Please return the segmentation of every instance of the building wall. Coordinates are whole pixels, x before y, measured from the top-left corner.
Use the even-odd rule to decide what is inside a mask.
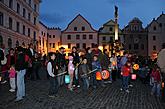
[[[131,53],[143,56],[147,56],[148,55],[147,48],[148,50],[147,41],[147,31],[142,27],[142,23],[138,18],[134,18],[134,19],[130,21],[128,25],[123,29],[124,39],[125,41],[124,46],[125,50],[129,51]]]
[[[153,19],[153,21],[149,24],[147,28],[148,30],[148,51],[150,57],[154,52],[158,53],[161,49],[162,48],[162,44],[165,43],[165,14],[162,13],[157,19]]]
[[[79,15],[75,17],[71,22],[72,23],[69,23],[67,28],[62,32],[62,46],[63,46],[68,49],[68,51],[74,46],[76,46],[81,50],[88,47],[92,47],[92,43],[94,46],[94,44],[98,44],[98,35],[97,31],[93,29],[91,25],[83,16]],[[67,38],[70,36],[70,39]],[[77,30],[74,29],[77,28]],[[78,37],[80,38],[75,38]],[[70,48],[69,46],[70,43]],[[84,27],[84,31],[83,29]],[[79,44],[79,48],[78,46]],[[83,46],[84,44],[84,48]]]
[[[31,6],[28,2],[28,0],[12,0],[12,5],[9,5],[10,1],[9,3],[10,0],[1,0],[0,3],[0,21],[2,21],[0,24],[0,36],[3,40],[3,42],[0,42],[4,44],[6,48],[15,47],[16,47],[16,41],[19,42],[19,45],[23,45],[21,44],[24,43],[26,47],[28,43],[34,42],[34,38],[36,41],[35,42],[38,40],[37,38],[39,30],[38,25],[39,7],[40,0],[31,0]],[[9,24],[10,26],[9,18],[13,19],[12,20],[12,28],[10,28]],[[8,44],[8,40],[10,40],[10,38],[12,42],[12,46],[8,46],[11,44]],[[24,15],[26,16],[23,16],[23,9],[27,11],[25,13]],[[36,10],[34,10],[34,3],[36,6]],[[23,32],[23,25],[25,28],[25,32]],[[19,22],[19,29],[17,29],[18,27],[18,23],[16,22]],[[35,24],[34,22],[34,18],[36,18]],[[30,29],[30,32],[28,32],[28,29]],[[17,7],[20,7],[19,10]],[[30,16],[30,17],[27,16],[31,15]],[[18,5],[19,3],[19,6]],[[35,35],[35,38],[34,37]]]
[[[108,50],[109,51],[111,49],[110,42],[114,42],[115,38],[115,22],[112,20],[109,21],[102,26],[99,30],[99,37],[98,35],[99,41],[99,46],[103,46],[103,48]],[[122,43],[124,42],[123,35],[120,28],[118,28],[119,38]]]
[[[48,31],[49,36],[48,37],[48,52],[56,52],[56,50],[59,50],[61,44],[60,40],[61,36],[61,29],[59,28],[49,28]]]

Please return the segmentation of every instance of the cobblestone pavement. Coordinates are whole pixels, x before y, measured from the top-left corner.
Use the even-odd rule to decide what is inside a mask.
[[[58,96],[54,98],[49,98],[48,95],[49,82],[48,80],[28,81],[30,80],[26,81],[26,94],[27,94],[24,100],[20,102],[16,103],[14,101],[15,97],[15,93],[11,93],[7,90],[9,90],[8,84],[2,86],[2,88],[0,94],[0,109],[165,109],[165,104],[162,103],[159,98],[150,95],[150,87],[147,85],[142,84],[138,81],[134,81],[133,83],[134,87],[130,89],[130,93],[128,94],[124,92],[120,91],[120,82],[119,80],[115,82],[112,84],[106,84],[106,87],[99,87],[99,88],[95,90],[91,88],[90,88],[88,93],[84,94],[81,89],[77,89],[73,92],[69,91],[66,87],[62,87],[59,89]]]

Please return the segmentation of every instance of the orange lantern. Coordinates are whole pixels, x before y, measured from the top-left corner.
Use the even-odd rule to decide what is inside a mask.
[[[0,80],[1,82],[2,78],[0,75]]]
[[[102,80],[102,77],[101,72],[97,71],[99,72],[96,72],[96,80]]]
[[[164,82],[162,82],[162,88],[164,88]]]
[[[136,74],[132,74],[131,77],[132,80],[136,80]]]
[[[138,70],[139,69],[139,65],[138,64],[134,64],[133,67],[134,70]]]
[[[114,66],[118,65],[117,64],[116,61],[113,61],[112,64]]]
[[[108,79],[110,75],[109,72],[110,71],[104,70],[100,73],[102,74],[102,79]]]

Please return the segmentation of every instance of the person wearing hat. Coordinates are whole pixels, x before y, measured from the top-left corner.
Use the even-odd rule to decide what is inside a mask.
[[[17,55],[15,68],[17,72],[17,92],[15,102],[17,102],[23,100],[23,98],[25,95],[25,86],[24,77],[26,73],[26,67],[27,63],[26,65],[27,62],[25,60],[25,54],[22,52],[24,51],[22,47],[20,46],[16,49],[18,50],[18,54]]]

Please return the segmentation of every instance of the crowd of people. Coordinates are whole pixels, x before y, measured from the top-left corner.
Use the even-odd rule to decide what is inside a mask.
[[[117,56],[112,53],[110,57],[108,51],[104,48],[103,52],[99,49],[97,45],[93,48],[88,47],[83,55],[80,56],[76,47],[72,47],[72,52],[68,54],[68,58],[66,58],[65,52],[65,48],[61,47],[58,52],[49,52],[47,57],[45,54],[42,58],[33,48],[34,45],[30,44],[28,49],[22,48],[20,46],[14,49],[12,47],[6,57],[1,46],[0,53],[0,58],[1,62],[0,69],[0,73],[2,78],[1,80],[1,85],[9,81],[11,89],[8,90],[11,92],[17,92],[15,97],[17,97],[15,101],[19,101],[23,99],[25,95],[25,85],[24,78],[34,80],[40,80],[41,78],[39,74],[39,68],[45,67],[47,71],[47,77],[50,82],[49,94],[48,92],[49,97],[53,97],[57,96],[58,90],[61,86],[67,86],[68,90],[73,91],[77,88],[82,88],[83,93],[88,93],[89,86],[96,90],[99,87],[106,87],[106,85],[111,84],[117,80],[121,80],[121,87],[118,88],[126,93],[130,92],[129,87],[133,87],[131,77],[134,74],[143,84],[147,84],[152,86],[151,91],[151,95],[155,95],[158,97],[164,98],[164,86],[163,86],[165,78],[165,45],[163,45],[163,49],[160,51],[157,59],[153,60],[147,57],[138,56],[134,54],[129,54],[128,52],[124,52],[123,56]],[[105,70],[109,72],[108,78],[99,80],[97,78],[97,73],[102,71]],[[67,84],[65,81],[66,74],[69,78],[69,82]],[[138,68],[134,69],[134,64],[138,65]]]

